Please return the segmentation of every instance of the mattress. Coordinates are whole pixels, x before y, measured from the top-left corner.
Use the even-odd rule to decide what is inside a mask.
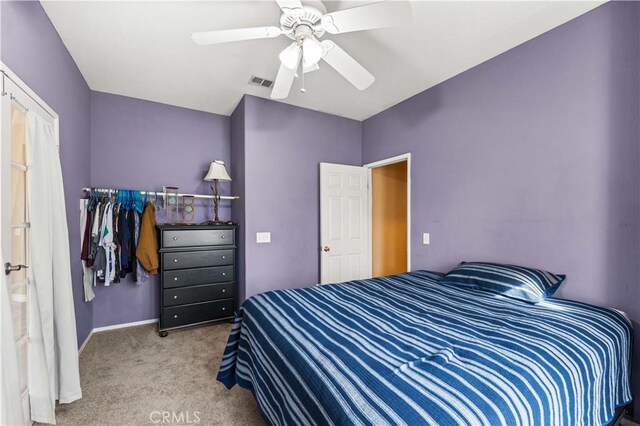
[[[243,303],[233,324],[217,378],[229,388],[236,384],[253,392],[265,421],[274,425],[312,424],[399,425],[604,425],[613,419],[616,408],[631,402],[630,369],[632,330],[629,320],[619,311],[552,297],[536,305],[473,289],[464,289],[438,282],[442,275],[425,270],[393,276],[306,288],[274,291],[252,296]]]

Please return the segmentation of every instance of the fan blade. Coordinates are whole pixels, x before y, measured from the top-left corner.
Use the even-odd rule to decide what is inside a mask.
[[[273,26],[266,27],[258,27],[238,29],[224,30],[192,33],[192,39],[196,44],[201,45],[215,44],[238,41],[267,38],[273,38],[278,36],[283,33],[280,28]]]
[[[276,99],[284,99],[288,97],[291,88],[293,83],[296,72],[296,69],[290,69],[284,65],[281,64],[273,86],[271,94],[271,98]]]
[[[323,26],[326,31],[332,34],[336,34],[364,30],[408,24],[412,18],[412,13],[410,3],[403,1],[383,1],[327,14],[323,16],[321,21]]]
[[[302,4],[300,0],[276,0],[276,1],[281,9],[285,12],[291,11],[297,9],[303,10],[302,9]]]
[[[359,90],[363,90],[370,86],[375,81],[375,77],[347,53],[333,42],[329,40],[325,40],[321,43],[324,53],[322,59],[332,67]]]

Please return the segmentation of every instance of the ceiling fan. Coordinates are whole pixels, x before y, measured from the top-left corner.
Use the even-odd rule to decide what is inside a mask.
[[[276,0],[282,11],[279,27],[271,26],[201,32],[193,33],[192,38],[197,45],[205,45],[255,39],[274,38],[283,34],[294,41],[278,55],[281,63],[272,89],[271,98],[278,99],[287,98],[294,80],[300,70],[304,82],[304,74],[319,69],[318,61],[323,60],[332,67],[359,90],[364,90],[374,82],[375,77],[333,41],[329,40],[318,41],[325,33],[336,34],[407,24],[412,16],[410,4],[405,1],[382,1],[339,11],[327,14],[324,6],[321,1],[315,0],[302,2],[298,0]],[[305,92],[304,85],[301,91]]]

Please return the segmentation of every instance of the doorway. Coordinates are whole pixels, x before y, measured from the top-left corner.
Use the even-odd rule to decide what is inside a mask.
[[[326,163],[320,163],[320,283],[324,284],[396,274],[411,271],[411,153],[360,166]]]
[[[31,338],[31,316],[34,309],[31,300],[32,277],[30,271],[30,230],[28,183],[27,111],[35,112],[48,121],[55,132],[55,141],[58,142],[58,116],[23,82],[0,61],[0,76],[2,91],[0,99],[0,236],[3,257],[1,261],[5,277],[11,314],[13,333],[3,328],[3,333],[11,334],[14,340],[13,344],[7,344],[11,336],[3,336],[3,343],[8,348],[15,349],[17,360],[17,370],[8,372],[2,383],[10,382],[12,397],[19,393],[23,419],[30,425],[30,408],[29,367]]]
[[[365,166],[370,170],[369,186],[370,198],[370,230],[371,276],[376,277],[391,275],[410,271],[410,153],[369,164]]]

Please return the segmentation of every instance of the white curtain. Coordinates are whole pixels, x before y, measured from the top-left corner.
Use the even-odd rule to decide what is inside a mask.
[[[12,322],[11,305],[7,282],[4,271],[0,271],[0,285],[3,287],[0,289],[1,337],[0,370],[2,387],[0,390],[1,395],[0,414],[0,424],[5,425],[22,425],[26,424],[24,419],[21,398],[21,391],[17,350]],[[1,252],[0,253],[0,259],[4,259]]]
[[[29,236],[32,286],[29,295],[29,387],[32,421],[55,424],[55,402],[68,403],[81,398],[76,331],[70,264],[68,233],[61,168],[52,125],[30,110],[27,114],[28,192],[30,229]]]

